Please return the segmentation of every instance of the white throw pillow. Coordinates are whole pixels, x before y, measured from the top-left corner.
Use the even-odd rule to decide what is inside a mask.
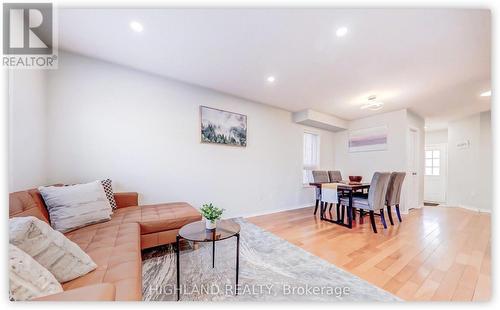
[[[63,232],[67,232],[84,226],[109,220],[111,219],[112,209],[100,180],[89,183],[66,186],[58,186],[40,187],[38,188],[43,198],[48,210],[51,224],[54,229]]]
[[[59,282],[63,283],[72,280],[88,273],[98,267],[89,256],[76,244],[70,240],[61,233],[53,229],[45,222],[31,216],[29,217],[16,217],[9,219],[9,235],[10,243],[18,247],[31,256],[40,264],[52,273]]]
[[[47,269],[42,266],[26,253],[17,247],[9,243],[9,295],[12,300],[21,301],[30,300],[30,299],[58,293],[64,291],[61,285],[56,279]]]

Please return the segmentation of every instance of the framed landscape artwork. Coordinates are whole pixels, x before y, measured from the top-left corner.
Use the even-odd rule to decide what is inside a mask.
[[[212,143],[225,145],[246,147],[247,141],[247,116],[240,114],[204,106],[200,106],[201,128],[201,143]]]
[[[387,149],[387,126],[382,126],[380,127],[376,127],[349,131],[348,146],[350,152],[382,151]]]

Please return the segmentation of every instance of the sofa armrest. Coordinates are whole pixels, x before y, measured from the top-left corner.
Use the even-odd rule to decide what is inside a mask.
[[[101,284],[86,286],[74,289],[51,295],[41,297],[31,300],[34,301],[115,301],[115,286],[110,283],[103,283]]]
[[[136,192],[125,192],[121,193],[114,193],[114,197],[117,205],[117,208],[121,208],[133,206],[138,206],[138,193]]]

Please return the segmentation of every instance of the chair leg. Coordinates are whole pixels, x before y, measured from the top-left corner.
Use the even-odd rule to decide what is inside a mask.
[[[374,232],[375,233],[377,233],[377,230],[375,222],[375,215],[373,210],[371,210],[369,211],[370,217],[371,225]]]
[[[352,210],[352,220],[355,221],[356,219],[356,208],[353,207]]]
[[[391,206],[387,206],[387,211],[389,219],[391,225],[394,225],[393,219],[392,215]]]
[[[333,206],[333,203],[330,203],[329,211],[330,213]]]
[[[402,223],[402,219],[400,213],[399,204],[397,204],[396,207],[396,212],[400,223],[401,221]]]
[[[337,222],[340,222],[340,210],[341,204],[339,203],[338,202],[336,206]]]
[[[314,215],[316,215],[319,203],[319,201],[317,198],[316,201],[315,206]]]
[[[363,224],[364,220],[364,210],[362,209],[360,209],[360,221],[359,219],[360,224]]]
[[[341,208],[341,222],[344,223],[345,211],[345,205],[342,205]]]
[[[384,214],[384,209],[382,209],[384,208],[380,209],[380,215],[382,223],[384,227],[384,229],[387,229],[387,226]]]

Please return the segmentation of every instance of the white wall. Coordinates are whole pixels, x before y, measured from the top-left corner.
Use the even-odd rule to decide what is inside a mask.
[[[304,126],[293,123],[290,112],[190,85],[68,53],[60,53],[59,69],[48,73],[48,182],[84,182],[107,177],[113,179],[116,191],[139,191],[142,203],[156,203],[176,201],[186,201],[199,208],[202,203],[211,202],[228,210],[226,216],[243,216],[299,207],[312,204],[314,197],[313,188],[304,188],[302,184],[302,143]],[[199,105],[205,105],[248,115],[248,146],[244,148],[200,143]],[[321,169],[331,169],[334,165],[334,133],[308,128],[320,134],[321,144]]]
[[[20,70],[9,70],[8,86],[9,107],[9,192],[32,188],[46,183],[46,125],[46,106],[45,101],[46,81],[45,70]]]
[[[425,132],[425,144],[428,145],[440,144],[447,143],[448,141],[448,130],[446,129],[442,129],[444,130],[440,130]]]
[[[480,134],[479,157],[479,176],[481,187],[481,193],[478,200],[478,209],[488,211],[492,211],[493,191],[492,193],[493,176],[492,135],[491,112],[490,111],[480,113]]]
[[[387,144],[387,149],[382,151],[360,152],[354,152],[350,153],[348,150],[348,131],[338,132],[335,136],[336,143],[335,154],[335,168],[341,171],[345,179],[350,175],[362,175],[365,182],[370,182],[374,172],[379,171],[383,172],[402,171],[407,171],[408,167],[407,153],[408,133],[410,126],[418,129],[420,133],[419,153],[423,155],[424,149],[423,126],[423,120],[404,109],[397,111],[379,114],[369,117],[361,119],[349,121],[348,126],[350,130],[361,129],[382,126],[387,126],[388,130]],[[401,207],[406,212],[408,207],[415,207],[420,206],[423,202],[423,169],[419,179],[421,185],[419,190],[417,202],[408,202],[404,200],[409,196],[404,193],[408,190],[404,184]]]
[[[491,210],[492,196],[491,198],[492,167],[491,144],[491,112],[484,112],[457,121],[451,122],[448,129],[448,182],[447,191],[448,199],[447,203],[452,206],[458,206],[487,211]],[[458,148],[457,144],[468,141],[470,142],[470,147],[466,148]]]
[[[379,171],[388,171],[405,170],[406,166],[405,156],[406,146],[406,131],[401,129],[406,128],[406,110],[400,110],[395,112],[385,113],[357,120],[349,121],[348,126],[348,130],[336,133],[335,163],[335,167],[341,171],[345,180],[350,175],[359,175],[363,176],[363,180],[369,182],[374,172]],[[373,127],[388,126],[388,143],[387,150],[382,151],[362,152],[354,152],[350,153],[348,149],[348,140],[349,130],[353,130]]]

